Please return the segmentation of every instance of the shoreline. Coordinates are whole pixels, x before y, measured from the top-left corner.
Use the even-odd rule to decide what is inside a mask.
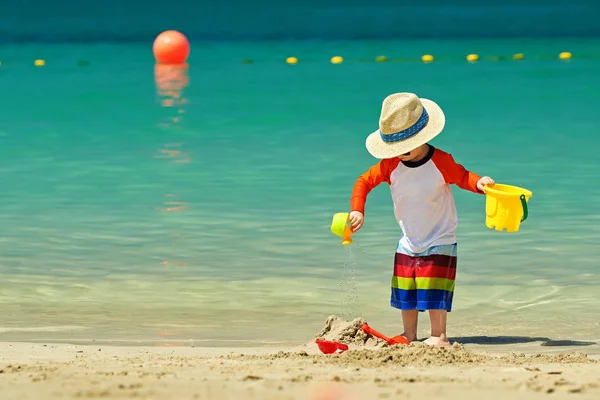
[[[191,348],[240,349],[285,349],[304,348],[308,346],[316,346],[313,341],[319,336],[327,336],[327,340],[341,340],[337,336],[352,323],[332,316],[337,322],[336,330],[326,325],[318,335],[305,336],[309,340],[282,340],[222,339],[185,339],[166,332],[162,338],[150,339],[121,339],[73,337],[49,337],[29,338],[21,340],[10,338],[3,338],[0,334],[0,345],[15,344],[88,346],[146,348],[175,347]],[[448,337],[452,345],[457,344],[462,345],[474,351],[502,354],[513,352],[548,354],[564,352],[580,352],[592,356],[596,355],[600,357],[600,339],[594,339],[582,340],[532,336],[510,335],[461,335]],[[427,337],[421,334],[417,339],[417,343],[423,341]],[[353,336],[357,334],[355,329],[351,331]]]
[[[552,393],[554,398],[596,399],[600,397],[600,354],[588,355],[571,349],[554,354],[515,351],[495,352],[457,344],[448,349],[435,348],[420,344],[408,346],[352,347],[342,354],[322,355],[312,341],[303,345],[292,347],[273,346],[248,348],[220,347],[71,345],[46,343],[0,342],[0,391],[10,399],[36,399],[89,398],[118,399],[128,398],[153,399],[264,399],[349,400],[395,398],[418,398],[443,394],[446,399],[504,399],[508,396],[534,400]]]

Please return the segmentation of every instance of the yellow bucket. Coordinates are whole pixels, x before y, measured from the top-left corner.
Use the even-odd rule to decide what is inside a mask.
[[[488,228],[500,231],[504,229],[508,232],[514,232],[518,231],[521,223],[527,219],[528,215],[528,207],[527,203],[533,192],[526,189],[514,186],[500,184],[496,184],[491,187],[485,186],[484,191],[486,195],[486,219],[485,223]]]
[[[352,243],[351,235],[353,233],[349,225],[349,213],[338,213],[334,214],[331,226],[331,232],[336,235],[343,238],[342,245],[348,245]]]

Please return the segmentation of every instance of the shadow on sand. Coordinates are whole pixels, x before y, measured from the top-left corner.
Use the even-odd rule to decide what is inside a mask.
[[[495,345],[522,344],[536,342],[542,342],[540,346],[554,346],[558,347],[567,346],[589,346],[596,345],[596,342],[579,341],[569,340],[555,340],[545,337],[510,336],[468,336],[464,337],[460,337],[450,338],[451,342],[457,342],[461,344]]]

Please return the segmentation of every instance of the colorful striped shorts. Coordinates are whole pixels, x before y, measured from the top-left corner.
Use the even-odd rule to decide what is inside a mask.
[[[395,257],[391,294],[391,306],[403,310],[410,310],[417,309],[421,311],[434,309],[451,311],[454,291],[457,260],[457,244],[434,246],[421,253],[413,253],[399,243]]]

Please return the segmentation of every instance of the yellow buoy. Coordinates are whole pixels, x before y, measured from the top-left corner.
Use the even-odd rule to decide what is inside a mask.
[[[572,58],[572,53],[568,52],[561,52],[559,55],[559,59],[566,60],[568,60]]]
[[[525,56],[524,55],[523,53],[517,53],[512,56],[513,61],[514,60],[523,60]]]
[[[470,62],[475,62],[479,60],[479,56],[476,54],[470,54],[466,56],[466,60]]]
[[[331,58],[331,63],[334,64],[341,64],[343,61],[343,57],[339,56],[335,56]]]
[[[34,61],[34,65],[38,67],[43,66],[45,65],[45,61],[41,59],[39,59]]]
[[[298,59],[295,57],[289,57],[286,59],[286,63],[289,64],[296,64],[298,63]]]
[[[421,60],[426,63],[434,61],[434,57],[432,55],[426,54],[421,57]]]
[[[388,61],[388,57],[381,55],[383,56],[377,56],[375,59],[376,62],[386,62]]]

